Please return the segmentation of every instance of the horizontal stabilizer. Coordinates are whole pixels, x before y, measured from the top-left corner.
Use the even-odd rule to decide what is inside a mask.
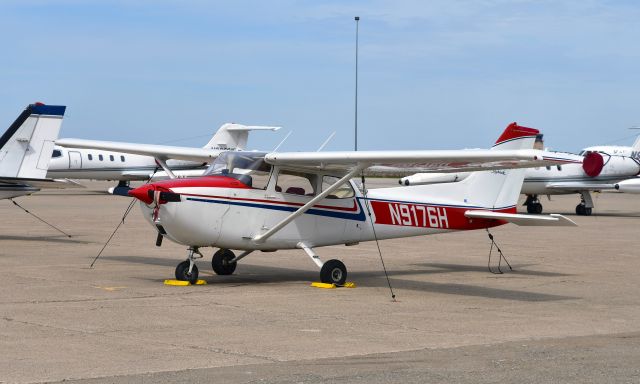
[[[490,211],[478,210],[470,210],[465,212],[465,217],[472,218],[503,220],[520,226],[577,226],[577,224],[565,216],[557,214],[543,215],[536,215],[516,214],[502,213]]]

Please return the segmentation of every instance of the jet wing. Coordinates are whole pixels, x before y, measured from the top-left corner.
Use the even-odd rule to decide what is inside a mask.
[[[573,192],[588,191],[609,190],[616,189],[614,184],[605,183],[581,182],[577,181],[575,182],[556,182],[547,184],[547,188],[553,189],[559,191]]]
[[[172,146],[119,142],[77,139],[58,139],[55,144],[69,148],[77,148],[94,149],[142,155],[149,156],[163,160],[172,159],[200,162],[210,162],[216,158],[222,151],[221,150],[200,148]]]
[[[48,188],[53,189],[76,188],[86,188],[81,184],[76,182],[68,179],[47,179],[27,178],[5,177],[0,177],[0,184],[9,185],[16,185],[35,188],[39,189]]]
[[[464,213],[465,217],[472,218],[492,219],[506,221],[521,226],[577,226],[577,224],[565,216],[557,214],[551,214],[547,216],[503,213],[483,210],[469,210]]]
[[[327,170],[337,172],[347,172],[357,167],[373,169],[402,169],[408,173],[415,173],[419,172],[428,173],[439,172],[482,171],[503,169],[537,167],[565,163],[576,162],[572,159],[557,156],[551,157],[545,156],[543,151],[530,149],[524,150],[436,150],[414,151],[359,151],[270,153],[265,156],[265,161],[273,165],[286,166],[300,169]]]

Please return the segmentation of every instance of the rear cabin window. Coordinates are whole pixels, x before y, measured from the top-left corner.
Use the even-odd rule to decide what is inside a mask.
[[[325,198],[330,199],[342,199],[351,198],[355,195],[354,191],[349,182],[347,182],[340,186]],[[323,176],[322,183],[322,191],[324,191],[336,183],[339,179],[338,177],[330,176]]]
[[[93,158],[92,154],[88,154],[88,156],[87,154],[88,160],[93,160]]]
[[[112,155],[108,156],[110,157],[110,161],[114,161],[114,156]]]
[[[277,183],[275,188],[277,192],[296,195],[307,196],[314,196],[316,193],[315,188],[317,175],[291,171],[281,170],[278,175]]]
[[[122,155],[120,156],[121,162],[125,162],[125,156]]]

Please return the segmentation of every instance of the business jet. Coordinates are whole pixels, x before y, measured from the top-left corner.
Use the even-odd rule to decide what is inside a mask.
[[[166,171],[157,172],[163,168],[158,163],[158,159],[147,155],[136,154],[135,149],[141,146],[148,148],[148,144],[120,143],[95,141],[104,145],[103,149],[99,150],[82,148],[81,144],[94,141],[75,139],[58,139],[54,148],[52,158],[47,176],[58,178],[108,180],[115,180],[122,181],[123,186],[128,181],[168,178]],[[204,172],[209,161],[223,151],[245,150],[250,131],[262,130],[277,131],[281,127],[265,126],[250,126],[232,123],[226,123],[221,126],[211,139],[200,151],[213,155],[205,161],[194,161],[161,159],[176,176],[180,177],[199,176]],[[190,147],[153,146],[157,151],[182,149],[195,149]],[[130,152],[118,152],[115,148],[124,148]],[[70,144],[75,144],[74,148],[65,148]]]
[[[0,138],[0,199],[6,199],[31,194],[38,191],[42,188],[61,188],[70,186],[62,180],[54,180],[46,177],[47,170],[52,154],[54,143],[59,133],[66,107],[64,106],[46,105],[41,103],[29,104],[25,109],[9,127]]]
[[[627,193],[640,193],[640,180],[638,176],[640,172],[640,136],[632,146],[596,146],[585,148],[577,156],[567,153],[553,152],[564,157],[572,157],[575,161],[571,164],[551,166],[527,169],[521,193],[527,196],[525,203],[528,213],[541,214],[543,209],[539,199],[540,195],[580,194],[581,199],[575,210],[577,215],[591,215],[594,203],[590,192],[605,190],[616,190]],[[435,183],[443,183],[460,181],[467,177],[469,173],[443,174],[425,174],[407,176],[398,181],[403,185],[421,185]]]
[[[269,153],[259,152],[227,152],[220,155],[209,167],[203,177],[158,181],[130,190],[129,195],[139,199],[144,217],[157,232],[156,246],[161,244],[164,237],[188,247],[188,258],[176,266],[176,279],[195,282],[199,274],[195,259],[203,257],[200,247],[218,247],[212,258],[213,271],[222,276],[234,273],[238,261],[255,251],[271,252],[283,249],[302,249],[320,269],[320,280],[326,283],[345,284],[348,270],[341,261],[334,259],[323,262],[313,248],[338,244],[353,245],[363,241],[425,235],[446,232],[489,228],[510,222],[520,225],[576,225],[572,221],[560,215],[538,216],[516,214],[516,205],[524,174],[522,169],[510,170],[504,169],[561,164],[572,160],[559,157],[547,159],[531,147],[538,131],[512,123],[505,130],[491,150],[318,152]],[[360,190],[352,179],[372,167],[403,167],[432,172],[476,171],[460,183]],[[242,251],[237,257],[231,249]],[[193,160],[195,156],[179,156]]]

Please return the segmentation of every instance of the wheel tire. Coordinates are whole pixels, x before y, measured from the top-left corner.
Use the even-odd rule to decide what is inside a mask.
[[[535,209],[534,204],[528,204],[526,205],[527,209],[527,213],[532,214],[536,213],[535,212]]]
[[[345,266],[340,260],[333,259],[324,263],[322,267],[320,272],[320,276],[321,282],[329,284],[343,285],[346,281],[347,277],[347,270]]]
[[[576,214],[579,215],[585,215],[585,209],[584,205],[580,204],[576,206]]]
[[[543,210],[543,207],[541,203],[536,203],[535,206],[534,213],[537,214],[542,214]]]
[[[189,260],[185,260],[177,265],[175,272],[175,276],[177,280],[185,281],[189,281],[191,284],[195,284],[198,279],[198,269],[196,265],[193,266],[191,273],[188,272],[190,264]]]
[[[592,208],[586,208],[585,206],[584,211],[584,215],[586,216],[590,216],[592,213]]]
[[[229,275],[233,274],[236,268],[237,264],[236,262],[230,263],[228,262],[234,258],[235,258],[235,254],[229,250],[221,249],[214,253],[212,260],[212,267],[214,272],[219,275]]]

